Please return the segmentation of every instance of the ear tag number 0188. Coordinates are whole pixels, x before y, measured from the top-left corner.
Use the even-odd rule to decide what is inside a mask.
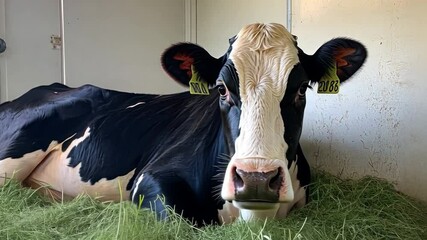
[[[189,84],[190,90],[190,94],[201,95],[209,95],[209,92],[208,83],[204,82],[200,77],[198,73],[195,71],[193,66],[191,66],[192,74],[191,80],[190,80]]]
[[[335,63],[334,66],[330,68],[320,80],[318,84],[318,88],[317,93],[324,94],[337,94],[339,91],[340,84],[340,80],[338,77],[336,71],[337,73],[337,71]]]

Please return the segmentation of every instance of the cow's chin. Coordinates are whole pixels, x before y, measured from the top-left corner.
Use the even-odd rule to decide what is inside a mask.
[[[275,218],[275,217],[280,206],[280,203],[257,202],[249,202],[233,201],[233,206],[239,209],[240,211],[240,219],[246,221],[250,221],[259,219],[263,220],[268,218],[271,219]]]

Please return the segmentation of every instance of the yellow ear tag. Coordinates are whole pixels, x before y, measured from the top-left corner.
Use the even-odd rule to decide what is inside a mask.
[[[208,83],[204,82],[200,77],[199,75],[194,69],[193,64],[191,67],[192,72],[192,76],[190,81],[189,84],[190,90],[190,94],[201,95],[209,95],[209,92]]]
[[[340,84],[340,80],[337,75],[337,69],[335,63],[334,66],[328,70],[318,83],[318,88],[317,93],[324,94],[337,94],[339,91]]]

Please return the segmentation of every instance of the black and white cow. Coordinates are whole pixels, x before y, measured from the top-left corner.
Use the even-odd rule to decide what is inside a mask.
[[[291,208],[303,206],[307,201],[310,170],[299,144],[306,98],[305,93],[309,86],[332,74],[344,82],[360,68],[367,55],[366,49],[357,41],[343,38],[334,39],[322,45],[314,55],[310,56],[297,47],[295,38],[280,24],[253,24],[245,27],[230,41],[230,47],[223,57],[216,59],[201,47],[190,43],[177,44],[166,50],[162,58],[163,67],[174,79],[187,85],[191,82],[194,92],[208,95],[193,95],[188,92],[166,95],[135,94],[108,90],[89,85],[73,88],[58,84],[36,87],[14,101],[0,104],[0,187],[9,178],[17,179],[27,186],[36,187],[44,186],[42,190],[56,199],[71,198],[83,193],[105,200],[130,200],[140,207],[155,209],[160,217],[166,217],[165,205],[174,207],[177,212],[198,223],[229,222],[239,216],[244,219],[285,216]]]

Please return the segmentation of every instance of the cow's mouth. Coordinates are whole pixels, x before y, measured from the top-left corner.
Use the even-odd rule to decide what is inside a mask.
[[[240,210],[240,219],[247,221],[258,219],[265,219],[269,218],[271,219],[275,218],[280,206],[280,203],[260,202],[249,202],[233,201],[233,205]]]
[[[233,205],[239,209],[256,210],[263,210],[278,209],[280,204],[281,203],[274,202],[276,203],[271,202],[261,201],[238,201],[234,200],[233,203]]]

